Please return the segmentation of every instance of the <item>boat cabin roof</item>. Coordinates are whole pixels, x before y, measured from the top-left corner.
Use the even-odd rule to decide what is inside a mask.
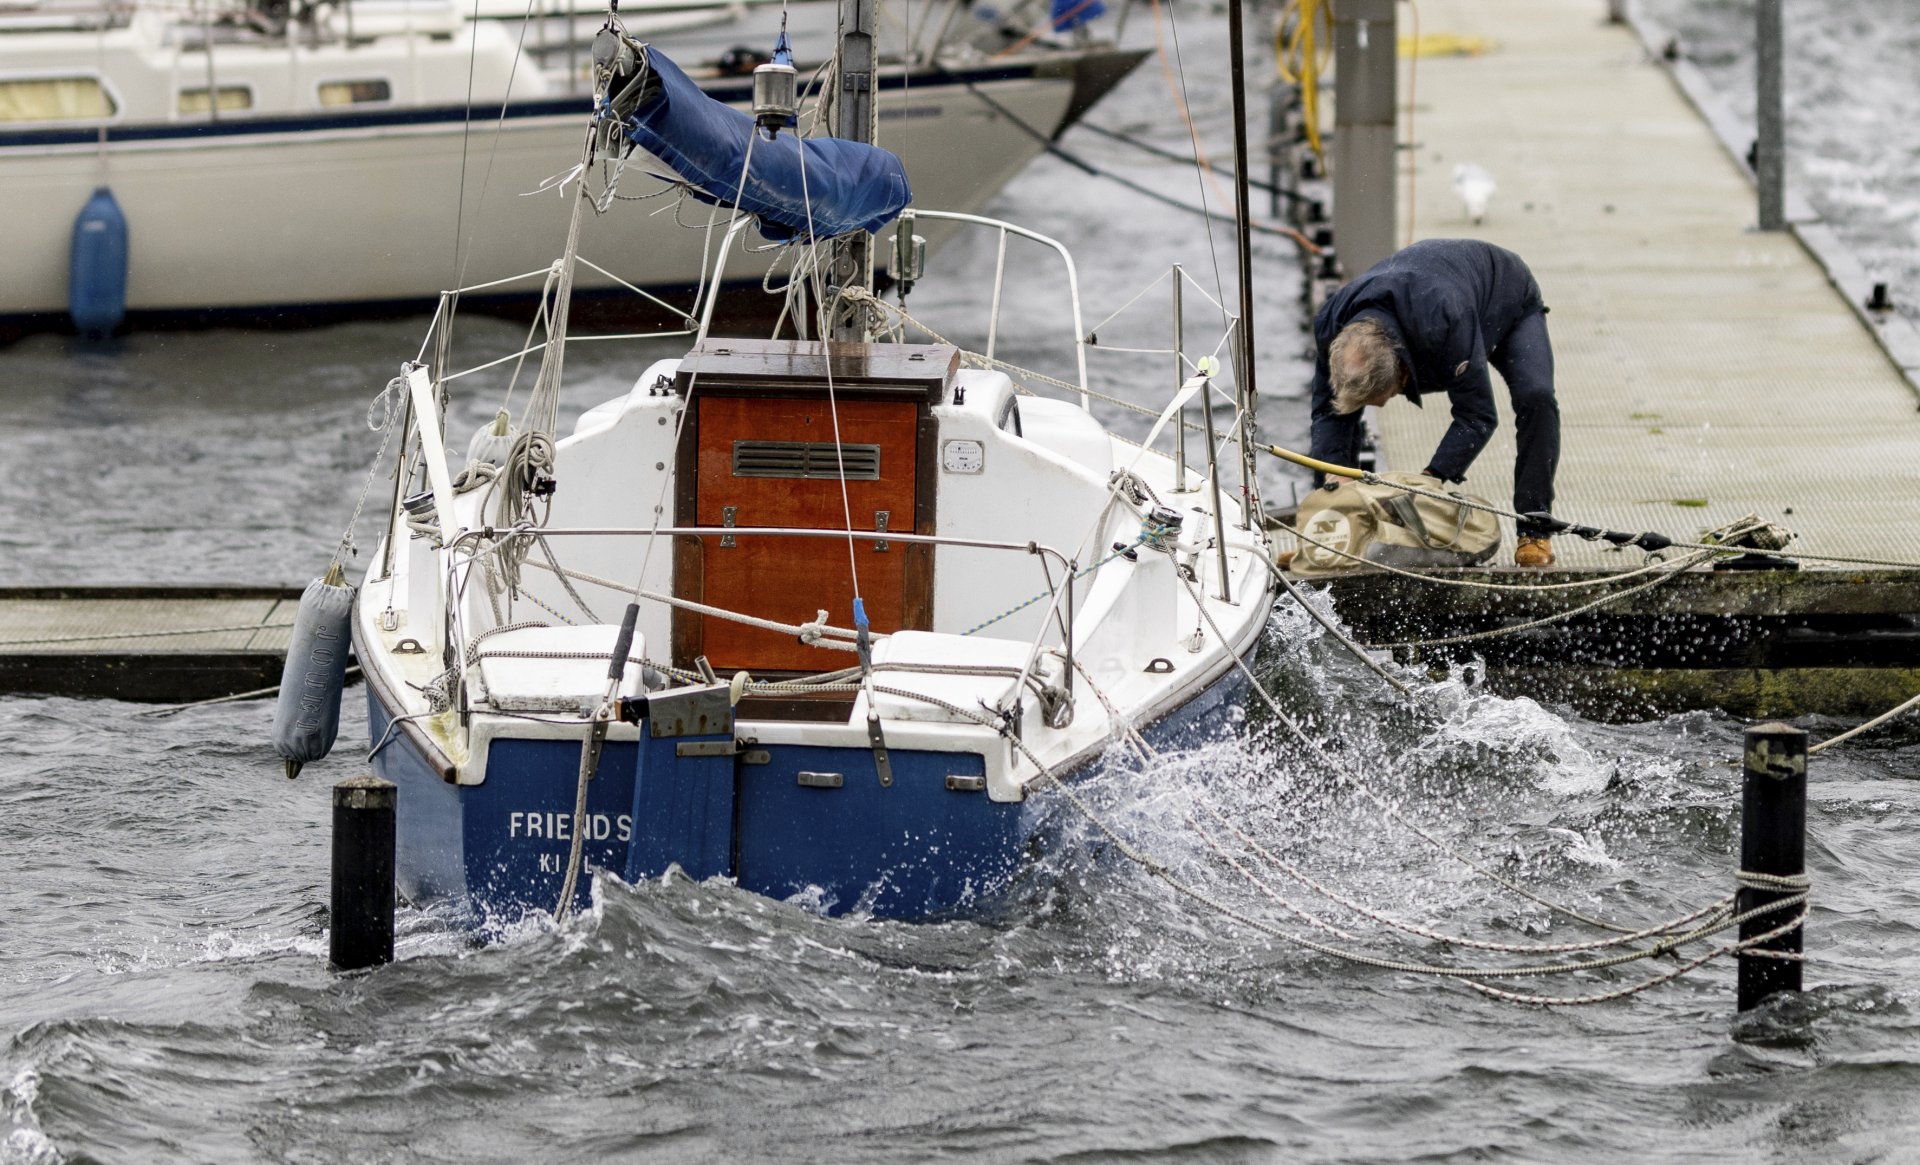
[[[852,342],[727,338],[702,340],[679,364],[676,387],[684,397],[695,384],[702,394],[735,395],[825,395],[830,381],[835,394],[854,399],[895,399],[936,404],[945,401],[960,365],[958,349],[950,345],[862,344]]]

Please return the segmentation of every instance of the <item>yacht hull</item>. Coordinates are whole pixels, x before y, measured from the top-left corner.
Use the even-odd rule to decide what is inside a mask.
[[[726,759],[718,771],[690,775],[729,786],[712,805],[676,806],[636,821],[636,784],[678,762],[671,742],[649,740],[644,726],[639,740],[608,740],[588,794],[583,864],[638,880],[675,865],[693,877],[719,876],[748,891],[834,914],[857,913],[880,918],[927,919],[967,912],[1003,894],[1029,851],[1040,815],[1026,802],[998,802],[979,791],[955,791],[947,778],[978,778],[985,770],[979,753],[892,749],[892,785],[882,787],[869,749],[779,743]],[[393,713],[377,681],[367,684],[374,773],[398,785],[398,878],[401,894],[420,905],[443,904],[483,931],[514,923],[533,912],[554,910],[565,874],[582,748],[580,739],[494,739],[482,784],[453,784],[422,735],[390,729]],[[1212,736],[1228,723],[1245,690],[1244,673],[1229,664],[1189,699],[1161,710],[1143,735],[1160,748]],[[1065,762],[1058,771],[1070,780],[1098,765],[1105,749],[1092,749]],[[580,878],[574,908],[588,906],[591,879]],[[802,773],[838,776],[837,788],[808,783]]]
[[[577,163],[588,117],[584,98],[521,102],[506,109],[404,108],[193,123],[114,126],[102,140],[89,128],[0,132],[0,204],[8,207],[8,229],[0,234],[0,319],[18,327],[62,327],[68,306],[69,242],[75,216],[97,187],[111,188],[129,223],[126,309],[134,322],[213,322],[237,315],[282,322],[418,307],[476,273],[528,273],[529,278],[477,292],[473,300],[531,298],[564,242],[575,199],[556,191],[532,192]],[[968,211],[980,209],[1086,105],[1090,85],[1104,92],[1138,61],[1139,53],[1096,50],[1042,55],[1022,63],[884,77],[879,141],[902,155],[919,205]],[[575,279],[579,290],[607,292],[623,281],[664,293],[678,310],[692,311],[691,289],[700,283],[712,209],[690,200],[676,213],[586,216],[579,254],[611,275],[582,264]],[[773,254],[732,255],[726,279],[757,283]],[[622,195],[654,194],[668,188],[647,175],[642,154],[620,182]],[[750,97],[744,80],[709,84],[710,94],[743,107]]]

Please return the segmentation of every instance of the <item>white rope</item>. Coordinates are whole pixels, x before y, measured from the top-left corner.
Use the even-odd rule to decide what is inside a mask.
[[[1668,564],[1661,560],[1653,560],[1638,568],[1621,573],[1557,583],[1503,583],[1422,573],[1384,562],[1375,562],[1320,541],[1293,527],[1285,527],[1289,535],[1359,565],[1420,581],[1441,585],[1492,591],[1521,592],[1567,590],[1601,586],[1623,581],[1657,571]]]
[[[287,629],[293,626],[292,622],[282,623],[265,623],[143,631],[121,631],[106,633],[0,640],[0,647],[46,644],[74,643],[200,635],[205,635]]]
[[[1668,540],[1665,548],[1705,551],[1721,554],[1759,553],[1783,559],[1884,567],[1897,569],[1920,570],[1920,562],[1915,562],[1835,555],[1778,548],[1734,545],[1724,543]],[[1367,472],[1360,480],[1368,484],[1388,487],[1407,493],[1459,504],[1468,508],[1522,522],[1531,520],[1526,515],[1449,492],[1445,493],[1405,483],[1389,480]],[[1750,516],[1729,525],[1741,525],[1743,529],[1722,535],[1729,539],[1743,533],[1765,528],[1770,524]],[[1578,537],[1590,541],[1606,540],[1570,531],[1559,531],[1553,536]]]
[[[1705,919],[1717,919],[1732,912],[1734,898],[1730,895],[1672,919],[1611,937],[1583,942],[1555,944],[1502,944],[1439,932],[1391,918],[1332,890],[1259,844],[1210,804],[1205,810],[1254,853],[1327,899],[1382,925],[1434,941],[1509,954],[1563,954],[1609,949],[1671,934]],[[1247,880],[1283,908],[1311,924],[1350,939],[1354,937],[1283,898],[1223,849],[1189,813],[1185,816],[1202,840]],[[1741,885],[1774,890],[1803,890],[1811,884],[1806,876],[1755,875],[1743,871],[1738,875]],[[1084,668],[1078,669],[1113,721],[1119,722],[1119,713]],[[1126,729],[1145,759],[1157,758],[1157,752],[1127,724]],[[1653,953],[1662,953],[1678,943],[1665,942]]]
[[[1402,695],[1412,697],[1412,691],[1406,684],[1392,674],[1364,648],[1345,633],[1334,620],[1324,614],[1302,594],[1270,555],[1264,549],[1255,547],[1257,558],[1264,564],[1298,606],[1305,610],[1314,621],[1330,634],[1354,657]]]
[[[1730,913],[1735,899],[1732,894],[1666,921],[1652,924],[1634,932],[1580,942],[1549,944],[1500,943],[1441,932],[1383,914],[1346,896],[1310,876],[1259,843],[1210,805],[1206,811],[1261,859],[1324,898],[1381,925],[1419,937],[1456,946],[1509,954],[1540,955],[1578,953],[1624,946],[1681,930],[1704,919]]]
[[[1481,631],[1439,638],[1368,645],[1380,649],[1413,649],[1481,641],[1518,633],[1567,620],[1589,611],[1614,603],[1667,582],[1713,556],[1711,550],[1692,554],[1675,562],[1670,569],[1642,583],[1603,595],[1579,606],[1524,622]]]
[[[627,591],[639,598],[769,631],[790,635],[809,645],[852,651],[854,644],[837,642],[835,638],[850,640],[856,635],[856,631],[827,624],[824,611],[818,620],[802,624],[792,624],[753,616],[683,598],[642,589],[630,589],[623,584],[584,572],[528,560],[527,565],[558,573],[563,576],[620,591]],[[884,640],[886,635],[877,633],[873,639]]]
[[[1876,727],[1920,705],[1920,693],[1894,708],[1858,726],[1809,747],[1807,753],[1811,755]]]
[[[1467,855],[1458,851],[1410,820],[1368,787],[1361,776],[1330,755],[1289,715],[1237,654],[1229,651],[1234,663],[1270,710],[1323,764],[1384,813],[1410,830],[1441,852],[1506,889],[1555,912],[1596,927],[1624,933],[1631,929],[1588,916],[1547,899],[1485,867]],[[1197,606],[1206,625],[1222,643],[1228,642],[1189,580],[1182,579],[1183,585]]]

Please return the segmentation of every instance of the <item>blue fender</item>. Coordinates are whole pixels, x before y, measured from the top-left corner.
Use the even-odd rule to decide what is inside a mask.
[[[89,338],[102,338],[112,333],[124,318],[128,272],[129,238],[127,221],[108,187],[98,187],[77,216],[73,229],[70,261],[69,312],[78,331]]]
[[[302,766],[328,754],[337,736],[345,674],[351,641],[350,622],[356,590],[335,580],[331,571],[328,577],[313,580],[306,589],[299,605],[284,666],[273,729],[274,751],[284,760],[288,777],[296,776]]]

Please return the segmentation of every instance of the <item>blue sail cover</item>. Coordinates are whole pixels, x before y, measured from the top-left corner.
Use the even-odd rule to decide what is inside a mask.
[[[829,238],[859,230],[873,231],[896,218],[913,197],[899,157],[876,146],[835,138],[802,138],[790,131],[770,141],[758,133],[752,117],[709,97],[656,47],[647,56],[662,85],[660,93],[636,112],[627,132],[632,141],[667,164],[691,184],[694,196],[715,205],[736,206],[757,218],[763,236],[781,242],[797,237]]]
[[[1055,32],[1064,33],[1089,23],[1105,14],[1106,8],[1102,0],[1052,0],[1050,9],[1051,23]]]

